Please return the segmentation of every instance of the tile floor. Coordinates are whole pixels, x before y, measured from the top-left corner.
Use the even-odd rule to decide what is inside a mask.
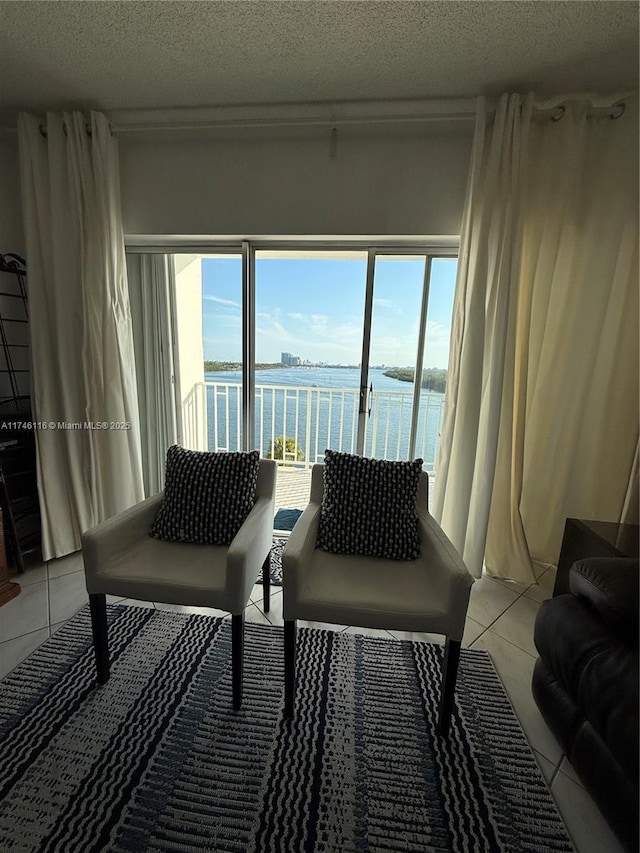
[[[533,624],[540,603],[552,593],[555,569],[551,568],[542,573],[537,584],[526,586],[484,577],[473,585],[463,643],[467,646],[487,650],[491,656],[579,853],[620,853],[622,849],[581,784],[543,720],[532,698],[530,686],[536,652],[533,642]],[[17,578],[22,588],[20,595],[0,608],[0,678],[4,676],[36,649],[87,602],[82,556],[77,553],[29,569]],[[256,585],[245,612],[247,621],[263,624],[282,625],[282,588],[272,587],[271,610],[266,616],[262,608],[262,587]],[[309,625],[345,631],[380,634],[391,637],[425,639],[439,642],[443,638],[427,635],[411,635],[401,632],[370,632],[345,626]],[[278,506],[296,506],[294,492],[283,491],[278,498]],[[185,607],[127,601],[121,602],[172,610],[189,611]],[[193,608],[197,612],[216,612]]]

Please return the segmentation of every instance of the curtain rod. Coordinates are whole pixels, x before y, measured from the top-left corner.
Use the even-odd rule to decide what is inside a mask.
[[[221,107],[208,109],[157,111],[142,111],[127,115],[126,111],[110,113],[111,126],[114,132],[123,133],[146,131],[212,130],[290,127],[352,127],[365,125],[420,124],[431,122],[472,122],[475,118],[475,100],[466,99],[466,103],[450,101],[442,103],[432,102],[427,110],[421,104],[413,102],[386,103],[379,112],[364,104],[350,112],[347,103],[331,110],[325,105],[298,105],[286,105],[256,108]],[[625,102],[619,101],[609,106],[590,107],[587,111],[587,118],[603,117],[620,118],[625,112]],[[565,114],[569,100],[554,107],[533,107],[534,118],[547,118],[558,122]],[[495,105],[489,110],[495,112]]]
[[[614,103],[610,106],[600,107],[592,107],[586,110],[586,114],[587,118],[603,117],[608,117],[613,120],[619,119],[624,113],[626,109],[626,104],[622,101]],[[552,121],[556,122],[561,120],[566,113],[566,104],[561,104],[552,108],[533,108],[533,113],[536,118],[548,118]]]
[[[42,136],[47,137],[48,133],[45,123],[40,123],[39,128],[40,132]],[[85,132],[90,138],[92,135],[91,125],[87,122],[85,125]],[[62,125],[64,134],[68,135],[67,124],[63,121]],[[111,128],[111,132],[113,133],[113,128]]]
[[[328,127],[395,124],[458,121],[472,122],[475,117],[475,99],[451,99],[447,101],[415,101],[338,104],[297,105],[293,104],[244,107],[220,107],[167,110],[113,111],[108,115],[112,133],[194,130],[203,129],[237,129],[289,127]],[[607,117],[618,119],[625,113],[626,105],[622,100],[609,106],[589,107],[586,114],[588,118]],[[550,108],[533,106],[533,117],[560,121],[566,112],[567,101]],[[46,124],[41,123],[40,130],[43,136],[47,136]],[[91,126],[88,122],[85,127],[87,134],[91,137]],[[496,112],[494,105],[489,112]]]

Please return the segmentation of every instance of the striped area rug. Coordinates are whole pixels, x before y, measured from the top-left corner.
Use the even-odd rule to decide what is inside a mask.
[[[283,573],[282,564],[282,555],[287,542],[287,538],[274,536],[272,544],[270,559],[270,583],[275,586],[282,586]],[[262,584],[262,569],[261,569],[256,580],[256,584]]]
[[[463,650],[452,729],[448,742],[435,735],[436,701],[439,691],[441,649],[437,646],[302,629],[299,633],[299,680],[294,721],[283,720],[282,629],[246,625],[245,697],[241,713],[231,711],[230,620],[117,606],[109,608],[112,675],[105,687],[95,686],[89,615],[85,609],[0,684],[0,850],[81,853],[93,851],[207,851],[295,853],[426,853],[430,851],[572,851],[566,831],[486,652]]]

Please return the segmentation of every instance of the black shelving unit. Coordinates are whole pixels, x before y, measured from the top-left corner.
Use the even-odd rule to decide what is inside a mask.
[[[26,425],[32,424],[30,384],[29,337],[29,322],[25,260],[15,254],[0,255],[0,356],[0,506],[2,510],[7,558],[9,565],[21,572],[27,562],[40,556],[41,535],[40,512],[37,487],[35,432]]]

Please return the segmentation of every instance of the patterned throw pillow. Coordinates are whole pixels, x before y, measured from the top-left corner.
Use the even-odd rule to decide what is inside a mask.
[[[335,553],[356,554],[396,560],[412,560],[420,557],[420,547],[416,507],[418,487],[423,461],[419,459],[409,462],[379,460],[325,450],[324,489],[316,547]]]
[[[229,545],[254,505],[259,462],[259,451],[219,453],[193,451],[174,445],[167,450],[164,498],[151,529],[151,536],[167,541],[214,545]]]

